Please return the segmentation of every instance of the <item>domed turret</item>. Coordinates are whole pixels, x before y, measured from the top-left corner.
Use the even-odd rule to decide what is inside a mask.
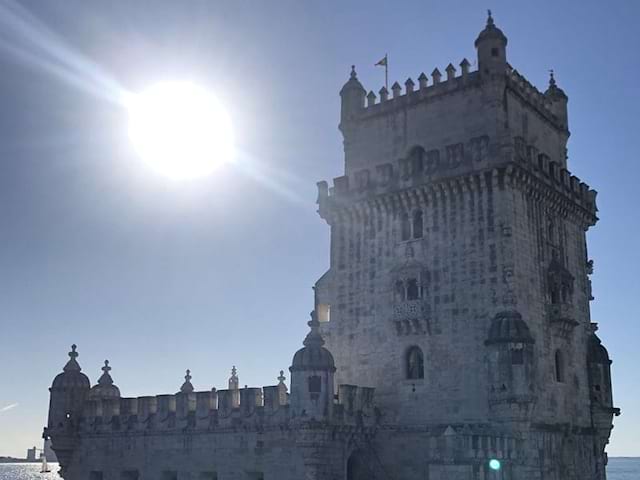
[[[364,88],[357,78],[355,66],[352,66],[352,68],[349,79],[342,88],[340,92],[341,100],[341,121],[340,128],[350,121],[352,117],[363,109],[365,105],[366,92]]]
[[[496,314],[490,326],[487,339],[485,343],[490,353],[487,357],[489,380],[489,401],[490,413],[494,418],[518,420],[524,420],[530,415],[532,407],[535,403],[534,381],[535,377],[534,343],[534,339],[526,323],[518,311],[506,311]],[[519,408],[514,410],[512,406],[517,403]]]
[[[56,376],[50,389],[50,402],[48,428],[53,429],[67,428],[74,425],[75,417],[81,413],[84,401],[90,389],[90,382],[87,376],[81,373],[81,368],[77,361],[78,354],[76,345],[74,344],[69,355],[70,359],[63,368],[63,372]]]
[[[112,398],[120,398],[120,393],[119,388],[115,385],[111,376],[110,375],[111,368],[108,360],[105,360],[104,365],[102,368],[103,373],[98,380],[98,384],[91,388],[89,394],[89,398],[93,399]]]
[[[609,365],[612,363],[609,356],[607,349],[602,344],[600,338],[594,333],[589,337],[588,350],[588,363],[595,363],[605,365]]]
[[[496,27],[490,9],[488,13],[487,23],[485,29],[481,31],[474,44],[477,50],[479,72],[483,75],[489,76],[493,74],[504,74],[507,66],[506,54],[507,38],[501,30]]]
[[[319,321],[314,310],[308,323],[310,330],[303,343],[304,347],[295,353],[290,369],[291,375],[291,390],[290,401],[292,410],[295,415],[306,416],[313,418],[327,417],[332,411],[334,392],[334,374],[336,370],[335,363],[332,355],[324,346],[324,341],[319,331]]]
[[[553,70],[550,70],[549,86],[544,94],[550,103],[551,110],[556,116],[562,125],[568,130],[568,111],[567,107],[568,103],[568,98],[564,91],[557,86]]]
[[[590,336],[588,341],[587,360],[592,404],[606,408],[613,408],[610,366],[611,362],[608,352],[594,331]]]
[[[303,342],[304,347],[299,350],[295,353],[290,371],[301,370],[310,370],[325,369],[335,371],[335,364],[332,354],[323,346],[325,342],[319,332],[319,322],[316,317],[315,312],[312,312],[312,320],[307,323],[311,329]]]

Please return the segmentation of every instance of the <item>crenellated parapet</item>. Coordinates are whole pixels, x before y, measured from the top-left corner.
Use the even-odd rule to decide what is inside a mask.
[[[233,393],[228,390],[218,390],[129,398],[90,399],[85,402],[82,414],[77,425],[79,435],[108,434],[118,434],[142,432],[152,433],[193,431],[200,432],[222,431],[239,427],[252,429],[284,427],[292,423],[308,420],[303,416],[294,415],[288,403],[282,403],[278,384],[256,388],[239,388],[240,404],[234,407],[229,400]],[[343,426],[374,426],[377,418],[374,405],[374,389],[340,384],[334,406],[333,416],[322,421]],[[49,435],[55,435],[55,429],[49,429]]]
[[[415,147],[406,158],[376,166],[375,169],[364,169],[356,171],[350,176],[335,177],[331,188],[326,181],[317,182],[319,214],[326,219],[338,209],[354,207],[368,202],[377,206],[389,204],[393,208],[407,208],[411,197],[421,196],[430,197],[453,194],[459,191],[505,186],[505,181],[525,189],[527,193],[539,198],[546,198],[550,206],[565,215],[571,212],[579,216],[588,227],[597,221],[596,192],[557,162],[531,145],[527,145],[521,137],[514,137],[512,147],[512,154],[507,161],[493,166],[488,158],[491,148],[490,139],[485,135],[468,140],[465,145],[461,143],[427,151],[421,147]]]
[[[437,101],[444,97],[461,91],[479,85],[480,79],[478,72],[469,70],[470,62],[465,57],[460,64],[460,73],[458,74],[456,68],[450,63],[446,70],[446,78],[442,79],[442,75],[438,69],[434,69],[431,75],[431,83],[429,78],[424,72],[419,75],[417,84],[409,77],[404,83],[404,90],[397,81],[391,86],[391,97],[386,87],[379,89],[378,96],[371,90],[366,97],[366,104],[360,113],[360,119],[383,114],[393,110],[412,106],[419,103]]]
[[[340,428],[374,428],[380,418],[374,403],[374,389],[349,385],[339,385],[337,395],[333,395],[333,361],[330,353],[322,347],[323,341],[318,331],[318,322],[314,314],[310,323],[311,331],[305,340],[304,347],[295,354],[292,367],[291,394],[284,382],[284,371],[280,371],[277,385],[239,388],[237,369],[233,367],[227,389],[213,389],[206,391],[195,391],[191,382],[191,371],[187,369],[184,382],[177,393],[132,398],[120,397],[118,388],[103,392],[97,387],[113,386],[107,360],[99,383],[88,396],[89,387],[87,377],[82,377],[83,389],[77,398],[71,399],[76,410],[61,423],[50,422],[44,434],[53,440],[53,449],[68,453],[62,463],[66,462],[78,441],[84,437],[115,435],[132,435],[224,432],[241,428],[245,431],[254,431],[287,429],[310,422]],[[79,372],[74,345],[69,368],[64,379]],[[326,385],[320,376],[323,371],[328,375]],[[60,404],[60,411],[68,411],[67,405]],[[61,383],[59,375],[57,383]]]
[[[557,115],[557,111],[555,111],[553,97],[547,93],[542,92],[532,84],[520,73],[508,64],[505,78],[507,87],[525,102],[548,122],[556,128],[563,131],[567,130],[566,120]]]

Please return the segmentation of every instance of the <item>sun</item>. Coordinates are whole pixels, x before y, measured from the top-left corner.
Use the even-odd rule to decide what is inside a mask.
[[[138,94],[132,94],[124,101],[129,115],[129,135],[135,149],[142,159],[158,172],[166,177],[177,180],[192,179],[205,176],[211,173],[222,164],[233,159],[233,135],[231,121],[227,113],[214,96],[203,88],[189,82],[163,82],[152,86]]]

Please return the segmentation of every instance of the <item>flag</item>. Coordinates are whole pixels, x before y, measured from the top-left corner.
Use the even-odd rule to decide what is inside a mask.
[[[387,55],[384,56],[386,57],[384,57],[373,66],[387,66]]]

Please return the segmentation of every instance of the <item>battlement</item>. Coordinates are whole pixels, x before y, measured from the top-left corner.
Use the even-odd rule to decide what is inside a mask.
[[[447,145],[443,148],[426,151],[420,147],[416,147],[409,156],[392,163],[387,163],[377,166],[373,169],[363,169],[355,171],[351,176],[347,175],[335,178],[331,188],[326,181],[317,182],[319,211],[323,217],[333,205],[345,205],[382,195],[400,192],[413,188],[436,184],[440,181],[463,177],[471,168],[464,168],[477,164],[485,168],[474,172],[475,178],[481,178],[492,170],[513,165],[520,167],[541,185],[575,203],[595,217],[597,211],[596,202],[597,192],[562,166],[560,162],[552,160],[547,154],[539,152],[535,146],[526,144],[522,136],[513,139],[511,160],[490,168],[488,157],[491,148],[490,140],[486,135],[470,139],[466,144]]]
[[[429,77],[424,73],[419,74],[417,89],[413,80],[409,78],[404,82],[405,88],[403,95],[402,88],[397,81],[391,86],[391,98],[386,87],[382,87],[379,91],[379,99],[372,90],[366,95],[366,106],[362,113],[363,117],[374,115],[392,110],[398,107],[405,107],[423,101],[433,100],[438,97],[443,96],[479,83],[480,78],[477,71],[469,72],[470,64],[466,58],[460,64],[460,75],[456,76],[456,68],[450,63],[445,70],[447,78],[443,79],[439,69],[435,68],[431,74],[431,84],[429,84]]]
[[[445,70],[446,74],[445,79],[439,69],[435,68],[431,74],[431,84],[428,76],[424,72],[419,75],[417,86],[411,77],[404,82],[404,93],[402,87],[396,80],[391,87],[389,92],[384,85],[379,91],[377,96],[371,89],[366,96],[366,102],[358,118],[363,119],[373,116],[393,111],[398,108],[408,107],[424,101],[433,101],[445,96],[474,87],[481,85],[482,78],[478,70],[470,71],[470,63],[465,57],[460,64],[460,72],[450,63]],[[557,128],[566,129],[554,111],[551,98],[542,92],[508,63],[504,75],[507,86],[524,100],[534,109]]]
[[[80,433],[92,434],[97,433],[147,431],[221,430],[241,426],[248,428],[285,425],[291,422],[309,420],[303,416],[295,417],[289,407],[289,395],[284,384],[256,388],[247,387],[235,390],[216,390],[126,398],[88,399],[85,403],[77,427]],[[340,385],[334,403],[333,415],[327,419],[316,419],[347,426],[372,425],[376,420],[373,402],[375,389],[350,385]],[[50,429],[49,434],[55,435],[55,429]]]
[[[551,99],[532,84],[521,74],[515,69],[511,65],[507,65],[506,79],[508,87],[522,98],[533,108],[550,122],[556,126],[562,128],[566,128],[566,125],[561,125],[558,118],[552,108],[552,104]]]

